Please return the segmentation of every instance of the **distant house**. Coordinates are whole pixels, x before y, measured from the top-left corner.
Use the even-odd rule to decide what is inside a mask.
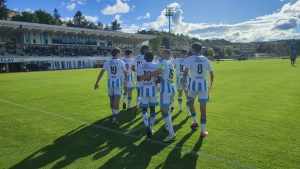
[[[20,15],[20,12],[11,10],[8,10],[8,18],[5,20],[11,20],[12,17],[16,15]]]
[[[189,50],[190,48],[190,43],[189,45],[188,41],[185,40],[180,38],[181,39],[177,39],[174,41],[174,45],[172,47],[172,51],[183,50],[181,49]]]

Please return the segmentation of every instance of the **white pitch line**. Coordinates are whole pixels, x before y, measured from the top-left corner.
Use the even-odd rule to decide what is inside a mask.
[[[190,154],[195,155],[199,157],[206,158],[211,160],[225,163],[229,165],[247,169],[258,169],[241,163],[226,159],[210,155],[200,152],[200,153],[196,151],[188,149],[188,148],[178,146],[170,144],[155,140],[147,139],[145,139],[145,140],[154,144],[160,145],[165,147],[168,148],[173,148],[184,152]],[[39,112],[57,117],[67,120],[75,122],[86,125],[90,125],[96,128],[122,135],[139,140],[144,139],[144,138],[139,136],[130,134],[126,134],[120,131],[109,128],[83,121],[75,119],[75,118],[65,116],[55,113],[35,108],[20,104],[0,99],[0,103],[1,102],[21,107]]]

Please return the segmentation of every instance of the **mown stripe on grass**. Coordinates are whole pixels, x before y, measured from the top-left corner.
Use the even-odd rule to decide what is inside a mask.
[[[93,124],[83,121],[70,117],[65,116],[55,113],[43,110],[12,102],[5,100],[0,99],[1,102],[21,107],[31,110],[39,112],[57,117],[67,120],[79,123],[85,125],[89,125],[96,128],[111,132],[116,134],[123,135],[133,138],[138,140],[145,139],[145,137],[142,137],[128,133],[126,133],[116,130],[105,127],[99,125]],[[222,162],[232,166],[236,166],[241,168],[250,169],[256,169],[256,168],[249,166],[245,164],[226,159],[210,155],[204,153],[191,150],[187,148],[165,143],[160,141],[148,139],[145,140],[152,143],[163,146],[167,148],[173,148],[178,150],[189,154],[196,155],[196,156],[208,159],[215,161]]]

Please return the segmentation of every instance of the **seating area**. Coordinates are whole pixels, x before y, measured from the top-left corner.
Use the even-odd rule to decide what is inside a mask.
[[[6,44],[0,44],[0,56],[8,55],[17,54],[18,54],[18,51],[16,45],[14,45],[8,42],[4,43]]]
[[[109,49],[102,49],[98,47],[99,48],[85,47],[68,47],[50,46],[46,47],[40,46],[29,46],[27,47],[23,47],[23,50],[26,55],[33,56],[51,56],[70,57],[90,56],[105,56],[109,53],[106,53],[111,50]]]
[[[51,46],[31,45],[19,45],[11,44],[8,42],[5,44],[0,45],[0,57],[52,57],[56,56],[61,57],[71,57],[92,56],[98,56],[111,57],[110,53],[111,49],[110,48],[94,47],[72,46],[59,46],[55,45]],[[139,54],[140,53],[139,49],[135,48],[134,47],[134,52],[133,56],[135,56]],[[120,47],[122,51],[122,56],[125,57],[125,50],[129,47]]]

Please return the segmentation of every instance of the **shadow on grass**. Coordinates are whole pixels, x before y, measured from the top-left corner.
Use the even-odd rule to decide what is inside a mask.
[[[140,139],[132,137],[126,137],[122,135],[123,127],[119,127],[121,135],[104,130],[99,129],[105,123],[109,123],[111,120],[111,115],[98,121],[90,125],[83,125],[54,140],[53,144],[44,147],[30,155],[17,164],[11,167],[11,169],[42,168],[46,167],[56,169],[64,168],[72,164],[77,160],[85,158],[87,168],[98,166],[101,168],[137,168],[137,169],[149,167],[151,160],[163,150],[171,143],[163,143],[159,141],[150,142],[144,139]],[[182,165],[186,163],[175,166],[171,161],[176,160],[184,160],[180,158],[181,150],[177,148],[177,149],[174,148],[169,155],[161,155],[163,159],[167,157],[166,163],[154,164],[151,163],[151,167],[162,168],[160,167],[169,168],[174,168],[181,166],[180,168],[188,166],[191,164],[196,164],[197,158],[196,156],[188,157],[189,165]],[[192,134],[191,132],[178,142],[177,146],[182,146]],[[174,130],[176,131],[181,128],[185,124],[187,119],[185,119],[179,124],[174,126]],[[164,134],[160,139],[166,138],[167,132],[157,131],[158,136]],[[201,145],[197,145],[195,149],[200,149]],[[164,125],[159,130],[165,130]],[[173,119],[179,115],[178,112]],[[92,157],[90,162],[88,156]],[[127,112],[119,112],[121,114]]]

